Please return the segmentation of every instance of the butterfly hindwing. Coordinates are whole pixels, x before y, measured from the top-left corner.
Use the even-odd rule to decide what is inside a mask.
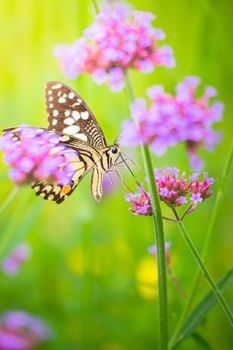
[[[72,89],[64,84],[63,83],[51,81],[46,86],[45,92],[46,96],[46,104],[48,115],[48,129],[63,134],[70,135],[98,148],[105,147],[106,145],[106,141],[102,131],[98,123],[93,114],[81,97]]]
[[[39,181],[32,184],[32,188],[36,191],[36,195],[40,196],[45,199],[48,200],[54,201],[58,204],[62,203],[67,197],[71,195],[77,185],[73,181],[69,184],[64,185],[60,184],[55,184],[47,182],[45,180],[43,181]]]

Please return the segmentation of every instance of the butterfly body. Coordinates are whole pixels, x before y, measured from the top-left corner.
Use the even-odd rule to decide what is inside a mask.
[[[48,115],[48,129],[32,127],[28,127],[29,132],[23,137],[42,139],[42,135],[46,135],[48,142],[53,144],[48,153],[48,159],[58,155],[64,158],[64,166],[60,166],[59,171],[64,169],[67,165],[72,166],[72,176],[64,183],[55,181],[51,176],[34,179],[32,186],[38,195],[45,199],[54,201],[59,204],[63,202],[74,190],[86,174],[92,171],[92,175],[91,186],[93,195],[96,200],[100,200],[103,195],[102,182],[104,173],[112,170],[117,163],[120,153],[118,144],[108,146],[103,133],[99,125],[94,116],[86,104],[79,95],[67,86],[59,82],[49,82],[46,87],[46,103]],[[16,146],[22,143],[21,127],[3,130],[14,140]]]

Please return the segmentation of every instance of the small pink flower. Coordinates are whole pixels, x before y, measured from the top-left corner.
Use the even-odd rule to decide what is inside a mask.
[[[149,193],[144,190],[143,187],[139,187],[138,189],[139,191],[133,194],[127,194],[125,197],[126,201],[130,202],[133,206],[133,208],[129,208],[130,211],[135,215],[143,215],[148,216],[152,215],[152,211],[151,206]]]
[[[201,193],[193,193],[190,198],[191,200],[194,204],[198,204],[198,202],[203,202],[203,198],[201,197]]]
[[[93,79],[98,85],[107,82],[113,92],[120,92],[124,87],[124,80],[127,70],[131,68],[146,73],[152,72],[156,66],[160,66],[175,67],[172,49],[168,45],[160,46],[159,42],[165,39],[165,33],[160,29],[156,29],[151,26],[151,22],[155,17],[152,13],[139,11],[132,11],[129,5],[120,2],[106,3],[102,7],[100,12],[96,17],[95,22],[85,29],[81,38],[70,45],[59,45],[55,48],[54,53],[66,77],[73,79],[77,78],[81,72],[91,74]]]
[[[196,91],[201,79],[197,77],[186,77],[183,82],[177,84],[176,89],[176,96],[164,92],[163,86],[156,85],[148,89],[147,92],[151,102],[148,108],[144,99],[136,99],[131,105],[131,113],[132,119],[123,123],[123,133],[122,144],[134,147],[140,145],[141,143],[150,145],[152,151],[158,155],[164,154],[168,148],[176,145],[181,142],[185,143],[190,160],[191,167],[199,172],[203,166],[203,162],[199,158],[197,152],[201,146],[209,150],[213,150],[216,144],[220,142],[221,138],[221,134],[212,129],[214,123],[221,120],[224,106],[221,102],[213,102],[211,99],[216,96],[216,90],[208,85],[201,97],[197,97]]]

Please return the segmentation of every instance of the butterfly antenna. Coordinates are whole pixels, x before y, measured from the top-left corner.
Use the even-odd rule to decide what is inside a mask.
[[[118,170],[114,170],[116,174],[117,174],[120,179],[122,184],[126,190],[131,191],[129,192],[134,193],[130,188],[125,182],[122,177],[119,171]]]
[[[137,180],[133,172],[129,166],[126,161],[123,157],[121,153],[120,152],[120,156],[122,160],[131,174],[135,180],[138,186],[141,186],[139,182]]]
[[[135,167],[139,168],[135,161],[125,153],[123,152],[120,153],[126,157],[126,160],[132,161],[131,162]]]
[[[122,131],[121,131],[116,138],[114,142],[114,144],[116,144],[120,141],[119,140],[122,136]]]

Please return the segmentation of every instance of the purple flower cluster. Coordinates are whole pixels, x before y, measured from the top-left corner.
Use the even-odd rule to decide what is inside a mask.
[[[13,181],[20,185],[25,183],[29,183],[46,177],[58,183],[68,184],[75,170],[69,162],[72,158],[77,158],[77,152],[64,146],[64,144],[59,143],[60,134],[53,134],[46,130],[38,128],[26,126],[18,127],[17,136],[15,130],[10,131],[6,131],[0,141],[0,148],[4,153],[4,160],[11,168],[9,175]]]
[[[148,73],[152,72],[155,66],[161,66],[174,67],[175,63],[173,56],[172,50],[168,45],[158,46],[158,42],[165,39],[165,33],[160,29],[156,29],[151,26],[151,22],[155,17],[151,12],[132,11],[129,5],[119,2],[110,3],[106,2],[101,11],[96,17],[96,21],[83,31],[85,35],[71,45],[58,45],[54,52],[66,77],[73,79],[78,77],[80,73],[89,73],[98,85],[107,82],[113,92],[118,92],[124,88],[124,79],[127,69],[132,68],[136,69],[144,73]]]
[[[148,89],[148,95],[151,100],[150,108],[147,108],[145,99],[136,99],[131,105],[131,110],[132,120],[125,121],[123,125],[124,132],[122,141],[124,145],[136,147],[141,143],[150,145],[152,150],[158,155],[162,155],[166,151],[168,147],[174,146],[178,143],[185,142],[190,159],[192,168],[198,171],[202,168],[202,164],[197,155],[197,150],[200,145],[209,150],[213,149],[216,143],[220,141],[221,137],[220,133],[213,131],[212,127],[213,123],[221,120],[224,104],[218,101],[212,102],[209,100],[216,96],[216,91],[213,87],[207,86],[202,97],[197,97],[197,88],[200,83],[200,78],[194,77],[186,77],[183,82],[177,84],[175,97],[165,92],[162,86],[156,85]]]
[[[197,204],[204,201],[204,200],[212,195],[210,188],[214,182],[214,178],[208,178],[208,174],[204,172],[202,181],[199,180],[199,175],[195,173],[187,180],[184,172],[179,178],[179,170],[176,168],[164,168],[160,169],[155,169],[154,174],[160,198],[160,200],[165,202],[168,206],[173,208],[181,206],[189,202],[189,207],[188,212],[191,213],[196,208]],[[152,215],[152,211],[150,199],[150,194],[144,190],[143,186],[140,186],[135,194],[126,194],[126,200],[130,202],[134,207],[129,210],[136,215]]]
[[[0,349],[5,350],[26,350],[35,349],[36,346],[50,337],[51,332],[47,326],[39,319],[29,314],[22,311],[8,311],[0,316]]]
[[[147,193],[141,185],[138,189],[139,191],[135,193],[132,193],[126,194],[125,199],[133,205],[133,208],[128,209],[134,214],[137,215],[141,215],[148,216],[152,215],[152,211],[150,199],[150,196],[148,192]]]
[[[27,243],[23,243],[19,245],[18,245],[11,254],[10,256],[9,256],[3,261],[2,266],[2,270],[3,270],[5,274],[12,276],[17,274],[18,273],[23,262],[27,260],[30,257],[31,253],[31,248]]]

